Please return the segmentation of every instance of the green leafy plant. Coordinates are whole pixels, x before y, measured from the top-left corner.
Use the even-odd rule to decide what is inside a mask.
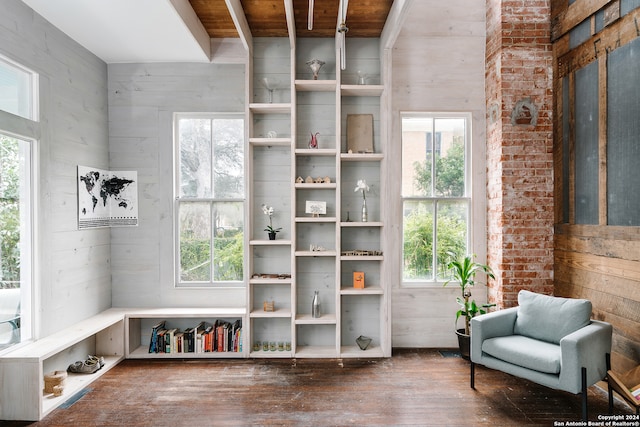
[[[465,319],[465,334],[470,335],[470,320],[477,315],[486,313],[486,309],[496,304],[485,304],[479,307],[475,301],[471,297],[471,293],[470,288],[474,286],[475,282],[475,275],[480,271],[484,272],[488,278],[495,279],[492,269],[489,266],[475,262],[473,255],[458,256],[450,252],[449,254],[453,259],[448,263],[447,268],[452,273],[452,280],[445,282],[444,287],[452,282],[457,282],[461,290],[461,297],[456,297],[456,301],[460,307],[456,314],[456,323],[462,315]]]

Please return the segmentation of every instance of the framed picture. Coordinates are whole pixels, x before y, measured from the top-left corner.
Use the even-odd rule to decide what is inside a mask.
[[[305,212],[305,213],[310,214],[315,217],[326,214],[326,202],[322,201],[306,201]]]
[[[347,150],[353,153],[374,153],[373,142],[373,114],[347,114]]]

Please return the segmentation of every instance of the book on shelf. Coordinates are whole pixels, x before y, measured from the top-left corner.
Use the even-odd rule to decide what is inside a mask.
[[[196,326],[182,330],[178,328],[165,328],[166,321],[159,322],[152,327],[149,348],[149,353],[166,353],[170,354],[181,353],[226,352],[242,352],[242,320],[238,319],[232,322],[219,319],[212,325],[204,321],[199,322]]]
[[[165,328],[165,322],[164,320],[159,322],[152,327],[151,337],[149,347],[149,353],[154,353],[158,352],[158,333],[160,330]]]

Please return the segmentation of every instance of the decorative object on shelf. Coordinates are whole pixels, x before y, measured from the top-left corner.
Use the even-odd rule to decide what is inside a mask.
[[[357,271],[353,272],[353,287],[357,289],[364,289],[365,287],[365,273],[361,271]]]
[[[347,114],[347,151],[351,153],[374,153],[373,142],[373,114]]]
[[[310,68],[313,74],[313,80],[318,80],[318,74],[320,69],[325,63],[326,62],[317,59],[313,59],[311,60],[306,62],[306,63]]]
[[[269,96],[269,103],[273,103],[273,94],[274,90],[278,88],[280,84],[280,82],[277,78],[269,77],[265,77],[263,78],[262,79],[262,83],[267,90],[268,90]]]
[[[320,318],[321,316],[321,305],[319,295],[319,291],[315,289],[314,294],[312,301],[312,309],[311,313],[313,318]]]
[[[356,192],[358,191],[362,191],[363,200],[362,209],[362,222],[367,222],[368,220],[368,214],[366,202],[366,191],[369,191],[370,187],[366,184],[366,180],[358,180],[354,191]]]
[[[347,216],[345,222],[351,222],[349,214],[349,211],[347,211]]]
[[[314,134],[315,133],[311,133],[310,141],[309,142],[308,147],[311,149],[317,149],[318,147],[318,143],[317,136],[321,133],[317,132]]]
[[[277,228],[277,229],[272,226],[272,217],[274,213],[274,208],[265,204],[262,204],[262,208],[265,215],[268,215],[269,219],[269,226],[263,230],[268,232],[269,240],[275,240],[276,238],[276,233],[280,231],[282,229],[281,227]]]
[[[261,341],[255,341],[253,347],[253,351],[259,351],[261,349],[261,345],[262,345]]]
[[[44,393],[49,394],[54,392],[54,387],[59,387],[61,391],[64,386],[65,381],[67,377],[67,371],[55,371],[45,374],[44,375]]]
[[[272,130],[267,132],[267,138],[272,139],[277,138],[278,135],[276,131],[275,131]]]
[[[263,301],[263,311],[268,312],[274,312],[275,310],[275,303],[272,299],[272,301]]]
[[[319,184],[324,183],[324,178],[320,177],[318,177],[314,179],[314,183]]]
[[[305,213],[310,214],[314,217],[318,217],[326,214],[326,201],[306,201]]]
[[[314,183],[314,179],[310,176],[307,176],[305,179],[305,183],[310,184],[310,183]]]
[[[327,249],[320,245],[316,245],[310,244],[310,251],[313,252],[318,252],[327,251],[325,250]]]
[[[331,178],[329,176],[325,176],[323,180],[323,183],[331,183]]]
[[[347,250],[341,252],[342,257],[343,256],[382,256],[383,252],[382,251],[374,250]]]
[[[256,279],[260,278],[265,279],[289,279],[292,277],[290,273],[269,274],[254,273],[251,278]]]
[[[64,389],[64,387],[62,386],[56,385],[58,386],[53,386],[53,396],[56,397],[62,396]]]
[[[356,342],[360,349],[364,351],[365,350],[366,350],[372,341],[372,339],[368,337],[362,335],[357,338],[356,337]]]
[[[356,74],[357,74],[358,79],[357,80],[357,84],[360,85],[366,85],[366,81],[368,77],[368,75],[361,70],[358,70]]]
[[[300,176],[298,176],[295,181],[296,183],[300,184],[304,182],[304,179]]]

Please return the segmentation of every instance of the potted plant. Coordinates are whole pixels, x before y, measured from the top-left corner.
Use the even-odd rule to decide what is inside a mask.
[[[478,263],[473,260],[474,255],[466,255],[458,258],[453,252],[448,254],[453,258],[447,265],[447,269],[452,273],[452,280],[445,282],[444,287],[452,282],[458,283],[461,291],[461,296],[456,297],[456,301],[460,307],[456,314],[456,320],[455,322],[461,356],[466,359],[470,359],[470,327],[471,319],[477,315],[486,313],[486,309],[496,304],[485,304],[478,306],[475,300],[471,299],[471,293],[470,289],[475,283],[475,275],[480,271],[484,272],[490,279],[495,279],[492,269],[486,265]],[[457,329],[458,319],[463,316],[465,320],[464,328]]]
[[[283,228],[274,228],[272,224],[272,217],[274,213],[274,208],[265,204],[262,204],[262,208],[265,215],[268,215],[269,219],[269,225],[263,230],[268,232],[269,240],[275,240],[276,238],[276,233],[280,231]]]

